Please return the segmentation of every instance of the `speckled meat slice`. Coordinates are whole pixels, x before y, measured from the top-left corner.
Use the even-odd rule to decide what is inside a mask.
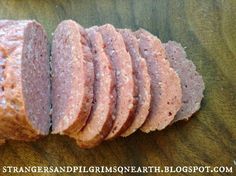
[[[141,128],[142,132],[149,132],[157,129],[160,130],[164,129],[173,119],[178,110],[179,110],[181,106],[182,90],[181,92],[180,80],[176,73],[170,66],[168,60],[166,60],[165,51],[159,39],[148,32],[140,28],[135,34],[139,41],[139,46],[141,54],[147,61],[149,74],[151,78],[151,106],[149,115],[145,122]]]
[[[83,128],[84,127],[91,111],[93,98],[94,94],[93,86],[94,84],[94,70],[93,57],[92,52],[90,47],[90,43],[87,32],[86,31],[82,26],[78,24],[79,30],[80,32],[83,56],[84,62],[83,60],[84,65],[85,81],[85,86],[86,90],[85,93],[85,97],[86,97],[84,101],[83,110],[82,108],[83,113],[82,118],[83,116],[86,120],[83,125],[80,122],[80,119],[78,119],[78,123],[76,122],[70,127],[67,129],[65,133],[76,139],[77,139],[77,135],[80,130],[82,129],[80,125],[81,124]],[[79,118],[81,118],[79,113]]]
[[[149,113],[151,98],[151,92],[150,94],[151,88],[151,81],[150,77],[148,73],[148,69],[146,61],[140,54],[139,51],[139,46],[137,38],[134,36],[132,31],[128,29],[121,29],[118,31],[122,34],[126,47],[127,50],[130,54],[132,59],[132,63],[136,79],[136,83],[138,88],[138,94],[139,92],[138,99],[138,103],[136,111],[134,116],[134,120],[130,126],[128,127],[126,131],[120,135],[125,137],[133,133],[142,126],[142,125],[145,121]]]
[[[50,118],[49,114],[50,110],[50,103],[49,60],[47,46],[47,37],[41,25],[34,21],[27,20],[23,21],[5,20],[1,20],[0,23],[0,134],[2,143],[6,139],[22,140],[27,141],[33,140],[42,135],[46,135],[49,133],[50,123]]]
[[[99,27],[99,31],[102,35],[103,39],[105,43],[105,51],[107,55],[112,62],[113,67],[116,73],[116,89],[117,95],[116,100],[116,104],[114,116],[114,123],[112,128],[106,139],[111,139],[118,136],[127,129],[134,119],[134,115],[136,107],[137,101],[135,97],[136,95],[134,79],[132,64],[131,58],[129,54],[126,49],[123,39],[120,33],[119,34],[111,24],[107,24]]]
[[[92,56],[90,52],[90,49],[87,44],[87,40],[84,32],[82,27],[75,22],[71,20],[67,20],[60,23],[55,31],[52,46],[52,104],[53,108],[52,115],[52,133],[66,134],[72,137],[76,137],[76,135],[81,129],[85,124],[87,119],[90,112],[93,96],[93,79],[94,73],[93,69]]]
[[[93,58],[95,73],[94,93],[93,106],[88,120],[84,128],[78,133],[77,138],[77,142],[80,147],[86,148],[90,148],[95,146],[101,143],[103,139],[107,136],[110,131],[112,127],[113,121],[112,114],[114,110],[116,98],[115,85],[115,73],[112,67],[111,62],[106,55],[104,48],[104,43],[101,34],[97,31],[97,27],[93,27],[87,30],[91,44],[92,49],[93,53]]]
[[[187,56],[185,51],[183,47],[179,43],[172,41],[170,41],[165,44],[164,44],[166,52],[167,58],[169,61],[172,68],[176,71],[179,76],[181,81],[182,93],[183,94],[182,101],[182,106],[176,115],[173,121],[174,122],[175,122],[179,120],[187,119],[200,108],[200,104],[203,97],[203,92],[205,88],[204,83],[202,77],[196,70],[196,68],[192,61],[187,59]]]

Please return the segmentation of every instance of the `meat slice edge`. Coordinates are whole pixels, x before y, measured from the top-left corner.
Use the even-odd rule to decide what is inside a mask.
[[[168,42],[164,44],[165,49],[167,58],[170,63],[171,67],[176,71],[179,76],[181,81],[182,95],[182,106],[176,115],[173,121],[174,122],[181,120],[190,118],[194,113],[200,109],[200,104],[203,97],[204,97],[203,92],[205,88],[202,76],[196,71],[196,67],[191,60],[187,59],[187,56],[185,51],[181,44],[174,41],[168,41]]]
[[[80,39],[82,40],[80,40],[82,48],[83,59],[85,79],[85,96],[84,94],[85,99],[83,100],[82,107],[84,108],[80,109],[83,111],[80,113],[79,114],[77,120],[74,124],[65,131],[65,134],[69,135],[70,137],[74,137],[76,140],[78,132],[85,126],[92,108],[92,104],[94,93],[93,87],[94,83],[94,66],[92,56],[93,58],[92,52],[90,47],[90,43],[87,32],[86,31],[79,23],[78,25],[79,29],[81,38]],[[83,119],[83,121],[79,120],[82,119]]]
[[[134,115],[134,120],[130,126],[120,135],[124,137],[128,136],[133,133],[142,126],[142,125],[145,121],[149,113],[151,98],[151,92],[150,94],[151,88],[151,80],[148,71],[148,69],[146,61],[144,58],[142,58],[139,52],[139,46],[137,38],[136,38],[131,30],[127,29],[119,29],[118,31],[120,32],[122,36],[126,46],[126,48],[130,55],[132,60],[133,69],[135,74],[137,87],[138,87],[138,103],[135,114]]]
[[[104,50],[104,43],[101,34],[97,31],[97,27],[88,28],[87,31],[90,41],[93,55],[93,59],[95,74],[94,91],[94,95],[93,106],[88,120],[86,124],[82,130],[78,134],[76,139],[79,146],[83,148],[90,148],[95,146],[101,143],[103,139],[107,136],[110,131],[112,127],[113,121],[112,117],[115,105],[116,98],[115,85],[115,74],[111,62],[107,56]]]
[[[182,92],[180,84],[180,80],[178,76],[175,72],[170,66],[169,62],[166,59],[165,51],[159,39],[143,29],[141,29],[137,31],[136,30],[135,34],[139,41],[139,46],[141,54],[147,61],[149,74],[151,78],[151,105],[150,112],[146,120],[143,125],[140,129],[144,132],[148,132],[156,130],[161,130],[170,124],[178,110],[180,109],[181,105]]]
[[[75,22],[71,20],[67,20],[60,23],[57,28],[54,34],[52,46],[52,103],[53,107],[52,116],[52,133],[66,134],[72,137],[84,126],[88,117],[89,110],[91,106],[91,95],[92,83],[87,83],[90,78],[87,72],[87,69],[92,69],[93,65],[87,62],[86,58],[84,56],[84,49],[82,45],[81,27]],[[90,68],[86,68],[89,64]]]
[[[38,129],[41,134],[45,135],[49,134],[49,129],[51,126],[50,111],[51,107],[50,96],[50,71],[49,62],[48,43],[46,33],[42,27],[39,23],[33,21],[33,22],[28,24],[24,32],[25,39],[24,42],[22,61],[21,65],[22,69],[21,68],[22,74],[22,91],[24,99],[27,114],[31,120],[32,124]]]
[[[129,127],[133,120],[137,102],[136,98],[136,89],[135,87],[133,71],[131,58],[129,54],[126,50],[126,48],[122,37],[111,24],[107,24],[99,27],[99,31],[101,34],[105,43],[105,51],[107,55],[112,62],[113,68],[115,69],[116,77],[116,90],[117,94],[116,99],[116,104],[114,116],[114,123],[112,128],[106,139],[111,139],[117,137]]]

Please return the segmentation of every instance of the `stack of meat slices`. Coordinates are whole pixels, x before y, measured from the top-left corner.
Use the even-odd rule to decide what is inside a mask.
[[[195,112],[200,108],[200,103],[203,97],[204,84],[201,76],[197,73],[196,68],[192,62],[188,60],[185,52],[182,46],[175,42],[169,42],[164,44],[156,37],[145,30],[141,29],[135,32],[128,29],[116,29],[112,25],[108,24],[101,26],[95,26],[85,29],[74,21],[68,20],[60,23],[54,34],[52,49],[52,104],[53,108],[52,117],[52,133],[66,134],[76,139],[78,145],[84,148],[90,148],[99,144],[104,140],[108,140],[113,139],[119,136],[129,136],[138,129],[146,133],[156,130],[161,130],[176,121],[189,118]]]

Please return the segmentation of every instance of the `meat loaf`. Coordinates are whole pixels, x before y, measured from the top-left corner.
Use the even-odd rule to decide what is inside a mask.
[[[107,136],[110,131],[112,127],[113,121],[112,115],[114,110],[116,98],[115,85],[115,73],[112,67],[111,61],[110,61],[105,53],[104,48],[104,43],[101,34],[97,31],[97,27],[93,27],[87,30],[92,47],[93,58],[95,74],[93,106],[88,120],[84,128],[78,133],[77,140],[78,145],[84,148],[90,148],[95,146],[101,143],[103,139]]]
[[[136,108],[137,100],[136,98],[137,94],[135,86],[131,57],[127,51],[121,34],[117,32],[115,28],[111,24],[107,24],[99,27],[99,31],[101,34],[105,43],[105,51],[108,57],[112,61],[112,65],[115,70],[116,74],[116,92],[117,92],[115,112],[113,118],[114,116],[114,123],[112,128],[106,139],[111,139],[118,136],[127,129],[132,122],[134,118],[134,113]]]
[[[1,20],[0,23],[0,136],[2,142],[6,139],[22,140],[27,141],[33,140],[42,135],[46,135],[49,133],[50,121],[50,75],[47,39],[46,35],[41,25],[35,21],[25,20],[21,21],[7,20]]]
[[[151,81],[150,77],[148,73],[148,69],[146,61],[144,58],[142,58],[139,52],[139,46],[137,38],[134,36],[132,31],[128,29],[119,30],[119,31],[122,35],[126,46],[127,51],[130,53],[132,59],[132,63],[135,75],[137,81],[136,82],[138,89],[138,103],[136,111],[134,116],[134,120],[127,130],[120,135],[124,137],[128,136],[133,133],[142,126],[142,125],[145,121],[149,113],[151,99],[151,95],[150,93],[151,89],[150,84],[151,86]]]
[[[93,96],[93,80],[94,74],[91,51],[87,43],[86,33],[84,32],[82,27],[75,22],[71,20],[67,20],[60,23],[57,28],[54,34],[52,45],[52,105],[53,109],[52,114],[52,133],[56,133],[65,134],[76,138],[76,135],[81,129],[85,124],[91,109],[92,102]]]
[[[196,70],[196,68],[192,61],[187,59],[187,56],[185,51],[183,47],[179,43],[172,41],[170,41],[164,44],[167,58],[170,63],[171,67],[176,71],[179,76],[181,80],[181,85],[183,97],[182,98],[182,106],[176,115],[173,121],[174,122],[178,121],[179,120],[187,119],[200,108],[200,104],[203,97],[203,93],[205,86],[202,78]]]
[[[159,39],[148,32],[142,29],[135,32],[135,34],[139,41],[139,46],[141,54],[147,61],[149,74],[151,78],[151,106],[149,115],[145,122],[141,128],[142,132],[149,132],[157,129],[160,130],[164,129],[173,119],[178,110],[179,110],[181,106],[182,90],[181,92],[180,80],[175,71],[171,68],[169,63],[166,59],[165,51]]]

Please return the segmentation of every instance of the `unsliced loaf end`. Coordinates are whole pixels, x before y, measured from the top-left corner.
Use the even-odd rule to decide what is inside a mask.
[[[46,135],[49,133],[50,123],[50,118],[49,114],[50,110],[49,65],[47,38],[42,26],[38,23],[34,21],[24,20],[20,21],[8,20],[0,20],[0,41],[1,73],[0,78],[1,78],[0,117],[0,134],[2,138],[9,139],[29,141],[37,138],[42,135]]]

